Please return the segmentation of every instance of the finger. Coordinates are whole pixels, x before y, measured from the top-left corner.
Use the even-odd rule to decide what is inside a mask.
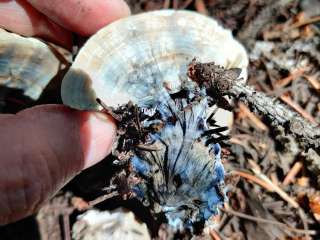
[[[96,1],[88,0],[81,0],[83,1],[75,0],[26,0],[30,3],[37,9],[44,14],[57,23],[66,28],[74,32],[76,32],[82,35],[91,35],[104,26],[115,20],[125,16],[129,16],[130,12],[128,5],[122,0],[94,0]]]
[[[1,165],[0,172],[0,224],[6,223],[20,219],[33,213],[45,201],[81,170],[94,164],[109,154],[115,134],[115,126],[112,120],[105,115],[94,113],[75,111],[61,105],[46,105],[29,109],[14,115],[0,115],[0,129],[1,135],[0,142],[1,150],[0,161]]]
[[[42,38],[51,41],[67,48],[71,47],[72,38],[71,33],[57,24],[47,18],[41,13],[34,9],[30,4],[23,0],[10,0],[6,1],[0,1],[0,27],[19,34],[26,36],[34,36]]]

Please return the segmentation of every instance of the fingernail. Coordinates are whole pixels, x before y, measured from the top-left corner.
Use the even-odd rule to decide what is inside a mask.
[[[99,113],[88,113],[89,115],[87,121],[83,125],[81,129],[81,136],[83,144],[84,158],[84,168],[87,168],[97,163],[106,157],[111,151],[113,143],[116,133],[116,127],[114,122],[111,117],[105,114]]]

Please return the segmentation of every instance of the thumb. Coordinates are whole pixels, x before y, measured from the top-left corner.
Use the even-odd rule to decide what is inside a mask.
[[[100,113],[82,112],[70,109],[61,105],[44,105],[28,109],[15,115],[0,115],[0,146],[1,150],[0,161],[0,224],[11,222],[22,218],[31,214],[39,208],[43,202],[47,200],[67,182],[80,171],[98,162],[110,153],[115,133],[115,125],[109,117]]]

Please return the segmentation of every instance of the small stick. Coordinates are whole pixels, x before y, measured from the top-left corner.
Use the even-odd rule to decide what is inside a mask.
[[[306,70],[307,69],[297,69],[293,71],[290,75],[286,77],[276,81],[275,84],[276,87],[283,87],[285,86],[295,79],[296,79],[303,74]]]
[[[208,15],[208,11],[205,4],[203,0],[196,0],[195,3],[195,7],[198,12],[204,15]]]
[[[244,142],[239,139],[235,137],[231,137],[229,141],[230,143],[239,145],[244,146],[246,145],[243,143]]]
[[[277,176],[275,172],[271,172],[273,173],[270,173],[270,178],[272,182],[276,185],[280,184],[279,183],[278,177]]]
[[[102,106],[102,107],[106,112],[106,113],[110,115],[116,120],[119,122],[122,120],[121,116],[118,115],[114,113],[112,109],[105,104],[101,99],[97,98],[96,100],[98,104]]]
[[[309,230],[299,229],[289,226],[287,224],[272,220],[265,219],[249,215],[233,210],[229,205],[225,204],[225,208],[221,208],[221,206],[219,209],[224,212],[238,217],[253,221],[257,222],[270,224],[277,225],[281,227],[285,228],[291,231],[301,234],[306,234],[313,235],[317,234],[317,231],[313,230]]]
[[[79,211],[83,211],[89,208],[89,206],[88,202],[87,202],[81,198],[79,197],[72,197],[71,199],[71,203],[73,207]]]
[[[185,0],[183,4],[180,8],[180,9],[184,9],[188,7],[192,2],[194,0]]]
[[[240,102],[239,105],[239,107],[240,111],[241,111],[254,123],[256,127],[263,131],[267,131],[268,129],[268,127],[253,113],[252,113],[246,105]]]
[[[249,163],[252,167],[253,172],[262,180],[267,184],[269,185],[272,190],[273,191],[277,193],[278,195],[292,206],[297,209],[299,208],[299,204],[285,192],[278,186],[273,183],[268,177],[261,172],[261,170],[256,167],[256,163],[251,160],[249,160]]]
[[[173,9],[178,9],[179,1],[180,0],[173,0]]]
[[[114,191],[114,192],[100,196],[93,200],[88,202],[88,204],[91,208],[92,207],[106,200],[119,195],[120,194],[116,191]]]
[[[221,240],[221,238],[215,230],[211,229],[209,232],[209,234],[212,239],[213,240]]]
[[[294,165],[287,174],[283,181],[283,185],[286,186],[290,184],[292,182],[293,182],[296,176],[300,171],[301,170],[303,165],[302,164],[301,162],[296,162]]]
[[[312,124],[295,111],[291,110],[288,105],[282,104],[274,98],[268,97],[263,93],[256,90],[252,87],[247,85],[243,85],[236,82],[230,92],[232,94],[238,99],[243,102],[248,106],[263,115],[271,121],[271,126],[275,127],[282,126],[284,127],[288,134],[290,134],[298,140],[299,145],[306,149],[312,147],[316,149],[320,149],[320,128]]]
[[[309,230],[308,226],[307,217],[303,210],[304,209],[299,208],[298,212],[301,220],[303,224],[304,229],[306,230],[305,235],[306,238],[304,239],[308,240],[311,239],[310,236],[307,231]]]
[[[166,9],[168,9],[170,6],[171,0],[165,0],[163,4],[163,8]]]
[[[63,215],[63,224],[64,236],[64,240],[71,240],[70,224],[69,216],[70,215],[66,213],[64,214]]]
[[[139,144],[134,147],[138,148],[142,150],[149,151],[160,151],[160,149],[153,146],[146,145],[140,144]]]
[[[310,121],[311,123],[316,124],[317,124],[316,120],[307,112],[299,105],[291,99],[291,97],[287,95],[283,94],[284,95],[280,96],[280,99],[287,104],[292,107],[292,108],[306,119]]]
[[[292,25],[288,30],[295,29],[293,28],[298,28],[303,26],[316,23],[320,21],[320,16],[316,16],[311,18],[310,18]]]
[[[319,90],[320,90],[320,82],[316,80],[314,76],[303,75],[304,78],[307,79],[314,89]]]
[[[251,174],[236,170],[234,170],[230,173],[233,174],[235,174],[246,179],[258,184],[269,191],[273,192],[274,191],[272,187],[264,181]]]

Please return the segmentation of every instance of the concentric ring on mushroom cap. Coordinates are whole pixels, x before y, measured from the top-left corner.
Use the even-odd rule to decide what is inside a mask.
[[[187,66],[195,56],[201,62],[214,62],[227,68],[235,67],[242,68],[242,77],[246,80],[248,60],[246,53],[242,45],[235,40],[229,30],[223,29],[214,19],[189,11],[161,10],[136,15],[119,20],[102,29],[89,39],[76,58],[71,68],[64,78],[62,85],[62,99],[65,104],[77,109],[95,110],[100,109],[95,98],[99,98],[108,105],[114,107],[128,102],[129,100],[142,106],[151,103],[156,97],[158,90],[165,85],[173,92],[179,90],[182,81],[187,80]]]

